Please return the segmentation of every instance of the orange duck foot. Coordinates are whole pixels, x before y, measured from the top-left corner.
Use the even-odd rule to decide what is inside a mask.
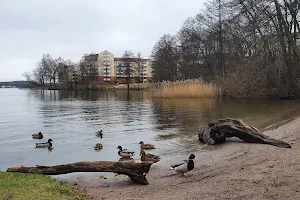
[[[188,177],[188,175],[184,173],[182,173],[183,178],[184,177]]]

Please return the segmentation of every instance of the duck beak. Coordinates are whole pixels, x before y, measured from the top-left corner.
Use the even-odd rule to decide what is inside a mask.
[[[196,159],[194,157],[193,162],[196,163]]]

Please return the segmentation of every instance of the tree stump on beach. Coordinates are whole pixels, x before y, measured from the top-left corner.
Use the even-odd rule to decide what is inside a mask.
[[[271,138],[268,136],[264,135],[257,129],[244,123],[241,119],[225,118],[227,119],[220,119],[216,121],[212,122],[208,124],[209,127],[205,129],[199,129],[198,134],[199,140],[206,143],[211,145],[225,142],[226,138],[237,137],[242,140],[249,143],[255,143],[268,144],[284,148],[291,148],[290,144],[282,141]]]
[[[8,167],[7,172],[35,173],[39,174],[52,175],[65,174],[75,172],[115,172],[113,173],[128,175],[133,182],[140,184],[147,185],[148,183],[147,178],[146,180],[146,175],[149,171],[150,167],[152,163],[124,163],[120,162],[98,161],[93,162],[81,162],[62,165],[51,166],[47,166],[25,167],[21,166],[9,168]]]

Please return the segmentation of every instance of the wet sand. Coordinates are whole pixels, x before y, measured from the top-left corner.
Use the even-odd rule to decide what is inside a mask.
[[[169,170],[169,166],[183,159],[187,159],[188,155],[186,155],[165,159],[158,163],[152,165],[147,178],[150,184],[145,186],[132,183],[130,179],[126,176],[109,173],[75,173],[57,176],[53,176],[56,180],[72,184],[76,189],[84,191],[91,199],[121,199],[125,200],[134,199],[198,199],[293,199],[300,199],[300,117],[277,128],[263,132],[274,138],[283,140],[291,144],[292,148],[288,149],[262,144],[248,144],[236,139],[232,139],[221,145],[215,151],[199,152],[193,152],[196,156],[197,162],[194,169],[189,173],[189,177],[183,177]]]

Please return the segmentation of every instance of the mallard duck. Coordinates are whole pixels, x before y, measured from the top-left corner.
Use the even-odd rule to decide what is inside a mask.
[[[150,144],[144,144],[143,140],[142,142],[141,140],[140,143],[139,142],[141,149],[155,149],[154,145]]]
[[[43,134],[40,132],[37,134],[33,134],[32,137],[34,139],[42,139],[43,138]]]
[[[172,164],[171,169],[177,172],[179,172],[183,174],[181,175],[187,177],[188,175],[184,173],[190,171],[193,169],[194,169],[195,156],[196,155],[192,154],[190,155],[188,160],[184,160],[184,162],[179,164],[173,165]]]
[[[131,151],[127,149],[123,149],[121,148],[123,147],[119,146],[116,148],[119,149],[118,154],[123,158],[129,158],[134,155],[134,151]]]
[[[96,150],[101,150],[103,147],[103,145],[99,143],[97,143],[94,148]]]
[[[159,156],[148,153],[146,155],[145,151],[141,150],[140,155],[141,157],[141,161],[150,161],[155,163],[159,161],[160,159],[160,157]]]
[[[101,129],[100,131],[98,131],[96,132],[96,136],[102,138],[103,137],[103,133]]]
[[[53,142],[52,139],[49,139],[48,142],[42,143],[36,143],[36,148],[47,148],[45,147],[51,148],[52,147],[52,143],[50,142]]]

